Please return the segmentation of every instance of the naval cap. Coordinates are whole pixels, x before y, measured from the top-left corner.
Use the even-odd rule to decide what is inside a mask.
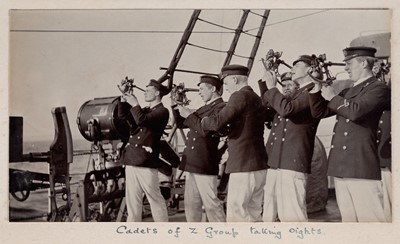
[[[217,90],[220,90],[223,84],[222,80],[217,77],[208,75],[204,75],[200,77],[200,81],[197,85],[199,86],[202,83],[207,83],[212,85],[216,87]]]
[[[168,90],[167,87],[166,87],[156,80],[155,79],[151,79],[149,83],[146,87],[150,86],[154,86],[160,93],[160,97],[164,96],[164,95],[168,94]]]
[[[291,80],[292,76],[292,73],[290,72],[286,72],[281,75],[281,80],[282,82],[287,80]]]
[[[349,47],[344,49],[343,51],[344,57],[345,55],[344,61],[347,61],[353,58],[362,56],[371,57],[375,57],[376,49],[372,47],[358,46],[354,47]]]
[[[299,59],[297,59],[293,62],[293,66],[294,65],[299,62],[303,62],[311,66],[315,59],[316,58],[311,57],[313,56],[307,55],[302,55],[297,58]]]
[[[240,65],[236,64],[231,64],[233,65],[227,65],[223,67],[222,66],[221,73],[221,79],[223,79],[228,76],[231,75],[239,75],[248,76],[249,74],[249,69],[245,66]]]

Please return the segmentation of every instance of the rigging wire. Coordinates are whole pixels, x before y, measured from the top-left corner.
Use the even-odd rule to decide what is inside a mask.
[[[203,20],[205,19],[198,18],[198,20],[206,23],[212,25],[225,29],[230,30],[234,32],[236,30],[233,28],[231,28],[220,25],[209,21]]]
[[[250,57],[246,56],[244,56],[236,54],[231,54],[234,56],[246,59],[250,59]]]
[[[11,29],[10,32],[52,32],[79,33],[132,33],[155,34],[182,34],[184,31],[163,31],[153,30],[147,31],[149,30],[138,31],[132,30],[134,31],[102,30],[45,30],[35,29],[29,30],[23,29],[17,30],[19,29]],[[288,19],[265,25],[265,27],[276,25],[287,22],[299,19],[318,14],[329,11],[328,9],[304,15]],[[208,34],[231,34],[236,32],[234,31],[194,31],[191,33]],[[261,27],[257,27],[242,31],[245,34],[249,34],[245,32],[248,32],[258,29]],[[214,23],[206,21],[199,19],[199,20],[215,25]],[[231,30],[233,29],[221,26],[219,27]],[[254,12],[250,12],[254,14]]]
[[[272,26],[275,25],[287,22],[294,20],[303,18],[314,15],[329,11],[330,10],[324,10],[320,11],[304,15],[288,19],[284,20],[269,24],[266,24],[264,27]],[[259,27],[254,27],[256,28],[252,28],[244,31],[245,32],[247,32],[261,28]]]
[[[187,45],[195,47],[202,49],[208,50],[211,51],[223,53],[227,53],[227,51],[223,51],[215,49],[209,48],[203,46],[197,45],[191,43],[187,43]]]
[[[17,30],[13,29],[15,30],[10,30],[10,32],[44,32],[44,33],[48,32],[52,32],[79,33],[130,33],[157,34],[181,34],[185,32],[181,31],[159,31],[155,30],[145,31],[146,30],[140,31],[134,31],[136,30],[131,31],[127,31],[121,30],[122,31],[116,30],[38,30],[40,29],[25,30],[23,29]],[[234,33],[234,31],[194,31],[191,33],[210,34],[214,34],[212,33],[221,34],[225,34]]]

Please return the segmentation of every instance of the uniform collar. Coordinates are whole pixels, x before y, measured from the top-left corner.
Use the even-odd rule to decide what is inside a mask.
[[[357,86],[354,86],[350,88],[346,89],[345,88],[344,98],[348,99],[356,96],[366,87],[370,85],[372,83],[377,81],[375,77],[371,76],[372,77],[368,77],[365,81],[364,78],[361,83],[357,84]]]
[[[354,82],[353,86],[355,86],[371,78],[373,76],[367,76],[369,77],[364,77],[355,82]]]
[[[243,87],[239,89],[239,91],[246,90],[252,90],[252,88],[248,85],[247,85],[243,86]]]
[[[212,99],[205,104],[207,105],[212,104],[212,103],[222,97],[217,97],[213,99]]]
[[[159,102],[155,104],[154,104],[150,107],[148,108],[152,109],[159,105],[160,103],[161,105],[161,101]]]

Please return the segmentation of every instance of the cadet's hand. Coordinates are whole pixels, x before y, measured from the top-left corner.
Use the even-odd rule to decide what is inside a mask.
[[[325,98],[325,100],[329,101],[332,100],[333,97],[337,95],[334,92],[333,88],[330,86],[328,86],[324,87],[326,86],[322,87],[321,91],[321,95]]]
[[[187,118],[192,112],[189,108],[179,105],[178,104],[178,109],[181,116],[185,118]]]
[[[277,80],[276,76],[274,72],[266,71],[264,73],[263,80],[267,81],[266,82],[267,88],[270,89],[276,87],[276,84]]]
[[[124,94],[121,98],[121,100],[125,99],[125,101],[131,105],[133,107],[139,105],[138,100],[135,95],[131,94],[126,94],[128,93]]]

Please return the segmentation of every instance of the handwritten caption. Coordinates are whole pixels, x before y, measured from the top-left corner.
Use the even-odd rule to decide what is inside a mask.
[[[115,230],[117,234],[134,235],[159,235],[164,234],[179,238],[184,235],[185,237],[190,236],[201,235],[210,238],[222,237],[236,238],[242,235],[249,236],[268,236],[277,239],[281,239],[287,237],[292,237],[300,239],[304,239],[308,237],[323,235],[323,231],[319,228],[307,227],[276,228],[276,226],[270,227],[251,226],[247,228],[240,228],[240,231],[234,227],[210,227],[212,226],[204,227],[177,227],[162,229],[155,227],[130,227],[127,225],[120,225]]]

